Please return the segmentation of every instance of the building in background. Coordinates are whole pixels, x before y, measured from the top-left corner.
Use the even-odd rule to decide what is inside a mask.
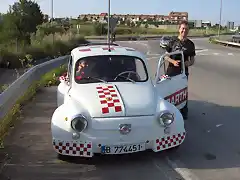
[[[235,22],[227,21],[227,25],[226,23],[227,29],[234,29],[235,28],[234,23]]]
[[[186,12],[171,12],[167,15],[156,15],[158,14],[153,15],[149,15],[139,14],[141,15],[133,14],[112,14],[112,16],[117,17],[123,20],[124,21],[128,20],[132,22],[145,21],[151,20],[159,22],[163,22],[167,21],[171,23],[178,23],[183,20],[188,20],[188,13]],[[78,18],[83,20],[95,22],[94,21],[102,22],[107,20],[107,13],[103,13],[99,14],[80,14]]]
[[[196,20],[190,20],[188,21],[191,28],[196,28],[211,27],[212,26],[211,21]]]
[[[202,20],[190,20],[188,21],[189,23],[190,28],[201,28],[202,26]]]
[[[202,21],[202,27],[211,27],[212,26],[211,21]]]
[[[186,12],[170,12],[168,16],[169,17],[169,21],[174,23],[178,23],[183,20],[184,20],[188,21],[188,13]]]

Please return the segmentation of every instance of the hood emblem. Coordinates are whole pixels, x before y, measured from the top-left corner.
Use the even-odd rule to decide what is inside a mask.
[[[124,135],[125,135],[131,132],[131,124],[120,124],[119,127],[119,132]]]
[[[106,97],[107,102],[108,101],[111,101],[113,99],[110,97]]]

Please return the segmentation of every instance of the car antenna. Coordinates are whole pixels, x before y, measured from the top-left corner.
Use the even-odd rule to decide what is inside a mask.
[[[108,33],[107,37],[108,35],[107,39],[108,43],[107,41],[108,45],[108,51],[111,52],[110,45],[110,0],[108,0]]]

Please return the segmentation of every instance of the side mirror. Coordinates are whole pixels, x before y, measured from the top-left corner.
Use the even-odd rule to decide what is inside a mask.
[[[63,73],[59,78],[59,81],[62,83],[66,83],[66,85],[68,81],[69,83],[69,78],[67,72]]]

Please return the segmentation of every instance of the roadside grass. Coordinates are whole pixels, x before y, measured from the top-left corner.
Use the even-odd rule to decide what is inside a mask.
[[[119,25],[115,28],[116,35],[118,36],[125,35],[160,35],[165,34],[174,35],[178,34],[178,30],[175,28],[162,29],[158,28],[153,28],[135,27],[130,27]],[[209,30],[203,29],[190,29],[189,35],[193,36],[197,36],[197,35],[201,36],[209,34],[214,35],[215,35],[219,32],[218,31],[217,29],[207,29]],[[82,24],[78,32],[84,36],[97,36],[94,32],[94,25],[92,24]],[[231,31],[226,30],[222,30],[221,29],[220,34],[228,33]],[[99,32],[102,36],[107,35],[100,32]]]
[[[24,94],[24,95],[19,98],[14,105],[10,111],[1,119],[0,120],[0,149],[4,149],[4,138],[8,133],[12,126],[13,127],[16,121],[19,120],[20,115],[22,114],[22,110],[24,106],[25,105],[30,101],[41,88],[48,86],[58,85],[59,83],[58,77],[67,70],[67,65],[63,65],[43,75],[41,79],[38,81],[33,83]]]
[[[6,67],[6,64],[9,64],[9,68],[13,69],[17,68],[28,68],[36,64],[37,64],[41,63],[43,59],[46,59],[46,61],[52,59],[69,54],[72,49],[80,45],[80,44],[84,44],[88,42],[83,36],[79,35],[73,35],[71,36],[67,34],[55,34],[53,43],[53,36],[49,35],[44,37],[40,40],[36,37],[32,37],[31,41],[31,45],[23,47],[19,46],[17,50],[15,46],[1,47],[0,45],[0,54],[1,64]]]

